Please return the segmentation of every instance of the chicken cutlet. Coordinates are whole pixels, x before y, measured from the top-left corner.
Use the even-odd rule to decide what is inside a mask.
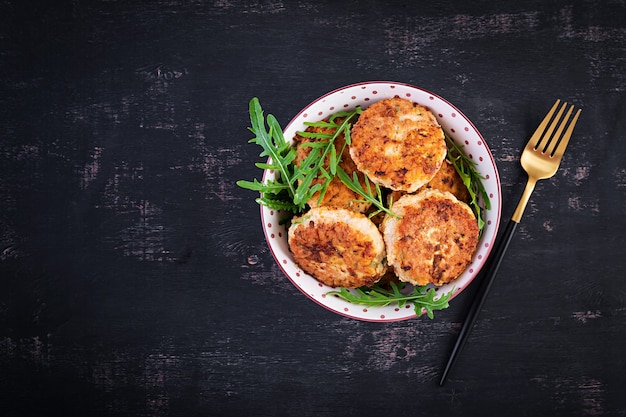
[[[443,130],[430,110],[412,101],[396,97],[379,101],[364,110],[352,129],[350,152],[358,170],[362,171],[372,180],[387,188],[412,193],[430,181],[440,169],[446,155],[447,149]]]
[[[414,194],[407,194],[398,199],[393,206],[393,210],[397,217],[387,215],[381,225],[387,253],[387,261],[401,281],[421,286],[431,283],[439,286],[451,281],[458,277],[470,263],[478,243],[479,231],[477,221],[471,208],[465,203],[460,201],[449,192],[432,189],[426,189]]]
[[[453,164],[447,159],[445,159],[441,167],[432,180],[422,187],[422,189],[432,188],[443,191],[448,191],[454,195],[459,200],[469,204],[471,198],[468,190]]]
[[[348,210],[324,207],[316,207],[299,217],[294,218],[288,230],[288,242],[295,261],[303,270],[321,282],[332,287],[354,288],[377,283],[387,270],[384,260],[386,255],[384,242],[380,231],[365,215]]]

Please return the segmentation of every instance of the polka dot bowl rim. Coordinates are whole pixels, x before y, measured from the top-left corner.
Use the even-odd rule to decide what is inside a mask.
[[[370,81],[338,88],[316,99],[298,113],[283,130],[285,139],[291,142],[296,132],[306,128],[304,121],[319,121],[339,111],[353,110],[358,105],[364,109],[374,102],[393,97],[405,98],[427,107],[434,113],[442,127],[457,144],[461,144],[465,153],[477,164],[477,168],[484,178],[483,184],[490,198],[491,210],[485,210],[485,226],[475,254],[469,266],[455,281],[435,289],[440,293],[453,292],[450,301],[463,291],[479,273],[493,247],[499,226],[501,211],[501,192],[499,175],[495,161],[484,139],[476,127],[459,109],[443,98],[431,92],[409,84],[387,81]],[[279,223],[289,214],[261,206],[261,219],[266,240],[276,262],[294,286],[310,299],[331,311],[343,316],[359,320],[377,322],[392,322],[418,317],[411,302],[399,308],[395,303],[384,307],[369,307],[350,303],[336,296],[326,294],[335,289],[321,283],[302,270],[294,261],[287,243],[287,226]],[[264,181],[275,177],[276,173],[265,170],[263,177]]]

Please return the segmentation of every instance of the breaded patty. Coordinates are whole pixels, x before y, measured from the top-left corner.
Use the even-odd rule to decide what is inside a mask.
[[[288,242],[295,261],[303,270],[324,284],[334,287],[354,288],[376,283],[387,270],[384,261],[386,254],[384,242],[380,231],[365,215],[348,210],[323,207],[316,207],[299,217],[293,219],[288,232]]]
[[[320,192],[315,193],[311,199],[307,202],[310,207],[325,206],[337,208],[345,208],[359,212],[365,212],[372,204],[363,202],[361,197],[356,193],[347,188],[339,178],[335,176],[331,181],[327,189],[321,202],[319,200]],[[335,140],[334,145],[338,156],[342,157],[339,164],[350,177],[357,169],[351,157],[347,146],[345,146],[345,139],[342,132]],[[300,135],[296,135],[294,139],[294,144],[297,148],[297,156],[295,162],[299,167],[311,151],[310,147],[306,146],[306,142],[317,141],[328,141],[323,139],[318,139],[306,138]],[[335,129],[310,126],[304,131],[334,135]],[[363,173],[357,172],[361,184],[365,186]],[[327,157],[324,166],[328,171],[330,157]],[[313,181],[312,186],[318,183],[323,183],[322,179]],[[342,120],[338,117],[334,122],[341,124]]]
[[[433,179],[421,188],[431,188],[443,191],[447,191],[451,193],[461,201],[468,203],[471,201],[470,195],[468,190],[453,164],[447,159],[445,159],[441,167]]]
[[[416,285],[424,285],[429,284],[442,285],[458,277],[467,268],[476,249],[479,232],[477,221],[470,207],[457,199],[449,192],[432,189],[426,189],[414,194],[403,195],[393,206],[393,211],[402,218],[387,216],[381,225],[387,252],[387,261],[401,280]]]
[[[414,192],[432,179],[441,167],[447,151],[443,130],[432,113],[425,107],[405,99],[391,98],[374,103],[362,113],[351,132],[352,143],[350,147],[350,153],[358,169],[366,174],[372,180],[390,189],[410,192]]]

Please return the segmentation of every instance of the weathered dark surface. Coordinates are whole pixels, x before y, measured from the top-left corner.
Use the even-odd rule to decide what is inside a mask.
[[[626,134],[626,6],[623,1],[547,2],[456,2],[443,6],[432,2],[238,1],[80,2],[0,1],[0,415],[130,416],[255,415],[333,416],[427,415],[431,416],[506,415],[615,416],[626,415],[626,252]],[[444,388],[436,385],[475,288],[471,287],[431,321],[425,318],[390,324],[363,323],[336,316],[303,297],[280,272],[265,244],[253,193],[236,188],[234,180],[254,178],[259,149],[249,143],[247,103],[254,96],[285,125],[297,111],[321,94],[347,84],[369,80],[393,80],[417,85],[447,98],[472,119],[490,145],[501,173],[505,220],[512,212],[526,180],[517,160],[525,142],[555,97],[571,100],[585,109],[557,177],[539,184],[468,345]]]

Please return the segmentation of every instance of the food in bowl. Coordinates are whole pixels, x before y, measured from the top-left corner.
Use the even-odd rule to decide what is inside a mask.
[[[493,164],[492,159],[479,137],[478,145],[484,148],[477,154],[473,146],[474,139],[466,126],[464,135],[456,134],[457,125],[441,127],[434,124],[444,116],[439,111],[436,118],[429,112],[433,103],[440,104],[431,94],[426,95],[426,100],[413,100],[408,97],[422,90],[396,83],[365,83],[338,90],[321,98],[302,111],[288,126],[284,138],[277,122],[270,114],[264,121],[258,101],[251,100],[252,129],[258,136],[252,140],[264,146],[263,156],[268,156],[268,163],[258,165],[266,171],[262,182],[239,182],[241,186],[261,191],[262,215],[266,237],[279,265],[296,286],[311,298],[333,311],[359,319],[383,321],[407,318],[412,314],[407,309],[415,306],[415,316],[425,312],[431,317],[433,309],[445,308],[449,299],[470,282],[490,248],[497,224],[488,205],[495,185],[499,186],[495,167],[485,164],[484,151]],[[357,194],[347,199],[358,205],[340,208],[350,212],[350,218],[369,204],[365,212],[370,222],[366,228],[374,231],[384,218],[400,218],[393,210],[393,203],[396,199],[444,188],[457,194],[461,200],[469,201],[477,215],[475,227],[483,232],[470,260],[456,283],[452,274],[443,279],[439,270],[426,286],[405,284],[388,271],[378,284],[368,285],[379,278],[380,270],[362,275],[354,274],[355,282],[336,282],[316,277],[315,268],[304,268],[287,236],[292,218],[299,219],[309,213],[339,209],[325,204],[332,181]],[[443,132],[445,151],[443,160],[433,152],[423,152],[431,159],[424,162],[427,184],[422,180],[416,191],[404,187],[402,178],[392,180],[401,185],[388,187],[377,178],[371,178],[360,169],[350,171],[341,163],[355,138],[355,125],[368,120],[368,108],[378,118],[383,112],[374,113],[378,107],[392,110],[406,108],[408,116],[403,119],[411,124],[420,121],[430,123],[429,128]],[[391,140],[389,149],[382,151],[397,156],[384,166],[403,172],[401,156],[407,153]],[[307,152],[295,162],[302,132],[306,138]],[[386,123],[391,132],[406,136],[413,134],[410,129],[393,130],[393,123]],[[490,191],[474,186],[482,174]],[[445,112],[465,124],[464,117],[455,108],[451,113]],[[467,144],[476,159],[460,151]],[[329,244],[325,245],[336,252],[346,245]],[[493,170],[471,171],[472,164]],[[359,311],[351,304],[362,303],[366,306]],[[471,188],[465,187],[465,194],[459,192],[470,179]],[[443,252],[440,247],[436,258],[441,261]],[[332,230],[333,223],[325,223],[327,230]],[[371,176],[375,177],[383,169],[376,169]],[[426,307],[434,301],[440,301],[439,305]],[[499,217],[499,199],[496,199],[497,214]],[[320,254],[308,253],[313,260]],[[380,100],[373,100],[372,95],[379,94]],[[380,251],[371,259],[380,259]],[[419,110],[420,115],[412,114],[413,109]],[[417,102],[431,104],[424,107]],[[395,115],[387,111],[392,119]],[[448,136],[453,133],[455,140]]]
[[[470,207],[452,195],[438,190],[445,182],[429,184],[441,169],[448,151],[443,130],[430,110],[407,99],[394,97],[376,102],[360,113],[354,123],[341,133],[337,124],[345,121],[341,117],[320,121],[295,135],[294,144],[297,150],[295,165],[299,171],[311,169],[316,176],[312,183],[321,187],[307,203],[311,209],[301,216],[293,219],[288,234],[289,247],[297,264],[314,278],[332,287],[359,288],[377,283],[388,269],[401,281],[417,285],[441,285],[457,278],[470,262],[478,241],[478,222]],[[383,189],[382,193],[387,196],[389,212],[385,214],[379,230],[374,223],[360,213],[368,208],[367,194],[359,194],[355,189],[365,190],[363,183],[370,181]],[[462,183],[457,170],[448,175],[451,183]],[[397,202],[387,195],[394,190],[405,193]],[[343,170],[352,183],[340,175],[330,175],[337,170]],[[311,166],[320,160],[319,173]],[[420,190],[427,183],[430,187]]]

